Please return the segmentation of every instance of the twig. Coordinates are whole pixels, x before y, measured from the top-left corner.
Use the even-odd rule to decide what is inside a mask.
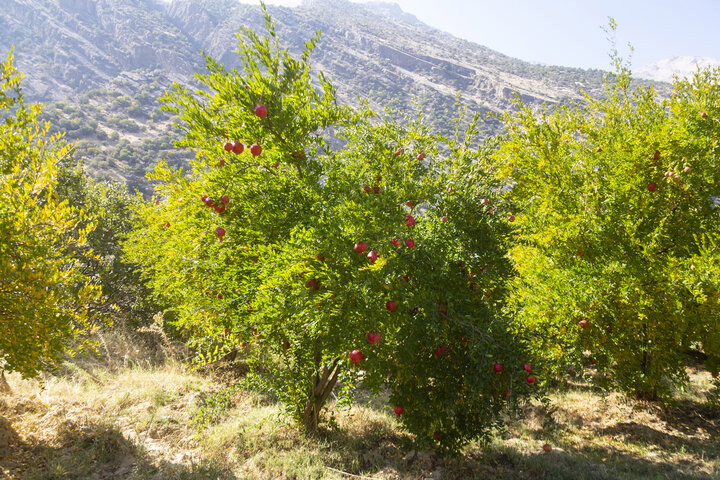
[[[367,479],[368,480],[380,480],[376,477],[370,477],[359,475],[353,474],[346,472],[327,466],[325,468],[338,473],[355,478]]]
[[[278,138],[283,145],[288,145],[288,143],[273,127],[270,120],[270,117],[266,117],[268,130],[277,138]],[[303,178],[303,173],[302,169],[299,164],[295,163],[298,173],[299,178]]]
[[[268,171],[270,173],[274,175],[278,174],[265,165],[257,163],[252,163],[254,164],[247,164],[238,170],[239,171],[243,171],[249,169],[247,168],[256,167],[261,167]]]
[[[467,323],[461,320],[453,318],[442,312],[439,312],[441,316],[448,320],[453,321],[460,325],[473,330],[479,335],[487,340],[491,340],[489,336],[473,325]]]

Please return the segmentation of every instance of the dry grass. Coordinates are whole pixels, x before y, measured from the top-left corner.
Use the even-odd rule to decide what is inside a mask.
[[[61,377],[46,378],[43,383],[8,377],[13,393],[0,395],[0,441],[0,478],[19,479],[325,479],[356,478],[341,472],[377,479],[635,479],[720,479],[720,408],[704,405],[703,396],[711,384],[707,372],[691,369],[692,388],[678,397],[677,405],[667,409],[614,394],[602,396],[581,383],[571,384],[552,395],[554,412],[549,416],[541,405],[528,405],[522,418],[511,422],[506,432],[498,432],[489,445],[471,444],[457,458],[441,458],[430,452],[415,452],[407,435],[398,429],[389,408],[378,401],[335,412],[334,425],[310,439],[283,420],[279,406],[252,392],[237,392],[218,422],[209,424],[199,435],[191,420],[203,404],[207,394],[222,389],[222,382],[212,376],[191,372],[177,362],[154,367],[69,366]],[[541,452],[545,441],[554,446],[551,454]]]

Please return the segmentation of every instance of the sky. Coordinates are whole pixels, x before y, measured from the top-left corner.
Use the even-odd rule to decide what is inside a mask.
[[[720,0],[438,0],[385,0],[400,5],[402,9],[415,15],[420,21],[461,38],[472,41],[519,59],[551,65],[608,69],[610,65],[608,53],[612,48],[602,27],[608,25],[608,17],[613,17],[618,24],[616,44],[622,57],[629,57],[628,42],[635,48],[631,58],[633,69],[671,56],[696,56],[720,59]],[[266,0],[270,4],[297,6],[302,0]],[[242,0],[247,3],[256,3],[249,0]]]

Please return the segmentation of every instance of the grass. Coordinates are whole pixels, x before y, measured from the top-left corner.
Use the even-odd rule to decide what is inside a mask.
[[[429,451],[414,451],[410,437],[398,428],[390,409],[377,400],[334,412],[334,421],[313,438],[307,437],[285,421],[280,406],[257,394],[244,391],[234,393],[224,414],[198,432],[193,420],[212,393],[223,389],[223,379],[190,371],[177,362],[157,366],[109,367],[73,364],[59,377],[48,377],[42,383],[9,376],[12,393],[0,395],[0,479],[345,479],[365,477],[375,479],[608,479],[720,479],[720,408],[707,405],[703,399],[711,385],[708,373],[690,366],[691,387],[678,396],[676,404],[667,408],[615,394],[602,395],[582,383],[570,383],[551,394],[553,410],[551,417],[540,404],[527,405],[521,418],[511,420],[506,430],[495,434],[489,444],[470,444],[458,458],[442,458]],[[546,441],[554,447],[549,455],[541,450]]]

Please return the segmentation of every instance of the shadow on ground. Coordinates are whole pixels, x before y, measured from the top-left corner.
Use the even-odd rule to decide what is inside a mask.
[[[595,447],[569,451],[554,449],[549,455],[539,452],[524,454],[515,449],[499,447],[489,449],[477,455],[474,459],[479,468],[470,475],[449,475],[443,478],[505,479],[532,480],[548,479],[615,480],[624,478],[639,479],[707,480],[717,479],[712,473],[698,471],[695,465],[680,465],[657,458],[648,459],[609,447]]]
[[[345,453],[335,457],[339,461],[332,467],[352,474],[370,478],[463,480],[467,479],[488,480],[500,479],[525,480],[606,480],[629,479],[712,480],[718,479],[717,465],[720,460],[719,436],[706,442],[667,433],[639,423],[625,422],[609,427],[592,426],[593,438],[616,437],[622,440],[619,447],[608,445],[575,446],[562,440],[565,432],[561,425],[555,433],[556,445],[548,455],[541,450],[542,432],[528,440],[494,438],[489,444],[472,444],[458,457],[444,457],[428,451],[414,451],[409,436],[390,433],[377,424],[375,434],[361,435],[354,431],[334,431],[323,434],[333,451]],[[334,471],[329,471],[327,478],[353,478],[333,475]]]
[[[689,399],[683,399],[677,401],[669,407],[665,408],[656,407],[658,417],[672,427],[686,434],[692,434],[697,432],[699,428],[703,428],[720,436],[720,405],[713,405]]]
[[[139,480],[160,479],[196,480],[205,479],[236,479],[234,475],[220,466],[175,463],[153,461],[144,451],[129,440],[115,427],[106,425],[90,424],[79,426],[70,422],[63,423],[59,431],[47,438],[32,438],[30,442],[22,441],[6,420],[0,418],[0,424],[8,434],[8,445],[0,451],[0,477],[9,479],[36,480],[135,479]]]

